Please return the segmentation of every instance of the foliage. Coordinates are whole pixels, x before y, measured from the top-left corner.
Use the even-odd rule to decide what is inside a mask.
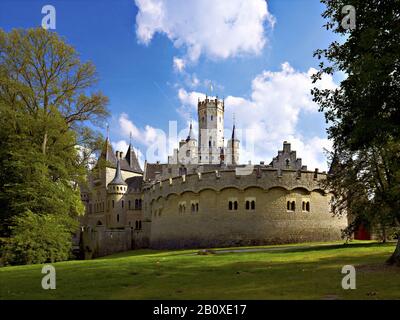
[[[50,214],[40,215],[28,211],[24,214],[14,218],[15,222],[12,228],[12,236],[8,241],[4,249],[4,264],[32,264],[61,261],[69,259],[71,249],[71,233],[77,229],[77,221],[63,216],[58,216]]]
[[[323,16],[327,21],[325,27],[342,36],[343,42],[334,41],[327,49],[319,49],[314,54],[321,60],[319,72],[313,76],[314,83],[320,80],[323,74],[332,74],[338,71],[344,72],[347,76],[335,90],[313,88],[314,101],[320,105],[320,110],[325,112],[326,119],[330,124],[328,131],[330,137],[333,141],[334,151],[331,155],[332,161],[332,170],[326,186],[332,190],[335,195],[333,206],[334,212],[338,214],[348,212],[354,220],[349,231],[360,221],[366,221],[385,232],[385,228],[399,227],[400,219],[400,55],[400,2],[384,0],[320,0],[327,6]],[[341,22],[344,16],[341,9],[346,5],[353,5],[356,11],[356,28],[352,30],[343,29]],[[396,260],[400,263],[400,241],[395,253]]]
[[[22,216],[29,229],[29,223],[36,224],[39,218],[48,225],[57,226],[56,230],[69,229],[70,219],[84,213],[84,208],[80,198],[80,186],[84,184],[90,160],[94,152],[98,151],[100,144],[100,135],[93,129],[102,123],[108,113],[106,106],[108,99],[100,92],[90,92],[97,82],[97,77],[94,66],[90,63],[82,63],[74,48],[66,43],[57,34],[40,28],[24,30],[13,30],[7,33],[0,29],[0,203],[0,236],[15,239],[24,239],[29,230],[20,227]],[[21,253],[15,252],[19,262],[40,261],[41,253],[35,258],[18,258]],[[24,241],[20,248],[13,239],[12,247],[16,250],[25,246]],[[65,257],[64,244],[59,248],[61,257]],[[52,252],[48,259],[59,256]],[[38,218],[25,215],[29,212]],[[43,244],[38,242],[37,249]]]

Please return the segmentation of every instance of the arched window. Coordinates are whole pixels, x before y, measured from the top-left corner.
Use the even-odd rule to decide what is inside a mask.
[[[114,200],[112,200],[112,208],[114,208],[115,204]]]
[[[306,205],[306,211],[309,212],[310,212],[310,202],[307,202]]]
[[[290,160],[288,159],[285,160],[286,164],[286,167],[289,167],[290,163]]]
[[[199,205],[200,204],[196,203],[196,212],[200,211],[199,210]]]
[[[250,201],[246,201],[245,207],[247,211],[248,210],[250,209]]]
[[[117,214],[117,222],[119,222],[119,214]]]
[[[232,210],[233,209],[233,205],[232,201],[229,201],[229,205],[228,206],[229,210]]]
[[[292,208],[291,207],[290,201],[287,201],[287,209],[288,211]]]
[[[251,201],[251,210],[255,210],[255,201],[253,201],[255,200]]]
[[[211,140],[209,140],[209,148],[211,148],[212,144]]]
[[[135,229],[139,229],[139,226],[138,221],[135,221]]]
[[[213,115],[210,116],[211,121],[213,121]]]
[[[191,208],[192,213],[195,212],[195,204],[193,204],[192,203]]]
[[[142,228],[142,221],[139,221],[139,230],[143,229]]]
[[[292,201],[291,204],[291,211],[295,211],[295,201]]]
[[[234,201],[234,210],[237,210],[238,208],[238,202],[236,201]]]
[[[131,207],[131,201],[129,199],[128,204],[128,208],[130,211]]]

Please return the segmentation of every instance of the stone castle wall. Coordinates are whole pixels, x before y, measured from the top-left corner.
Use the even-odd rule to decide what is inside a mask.
[[[235,170],[197,174],[165,180],[152,185],[144,194],[146,220],[151,221],[150,244],[152,248],[214,247],[219,246],[251,245],[311,241],[324,241],[341,239],[341,230],[347,226],[347,218],[332,217],[329,203],[331,195],[322,190],[320,183],[327,176],[321,173],[290,170],[281,170],[256,168],[250,175],[236,175]],[[255,201],[255,210],[246,209],[246,201]],[[287,201],[296,203],[295,211],[287,210]],[[237,210],[229,210],[229,202],[237,202]],[[310,206],[309,211],[303,210],[303,202],[309,202]],[[180,210],[184,206],[186,210]]]

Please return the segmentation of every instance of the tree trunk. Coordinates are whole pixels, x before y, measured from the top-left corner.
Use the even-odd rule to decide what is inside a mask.
[[[42,149],[42,153],[45,154],[46,154],[47,141],[48,137],[47,131],[46,131],[43,138]]]
[[[396,248],[393,254],[392,255],[386,262],[388,265],[396,265],[400,267],[400,235],[399,235]]]

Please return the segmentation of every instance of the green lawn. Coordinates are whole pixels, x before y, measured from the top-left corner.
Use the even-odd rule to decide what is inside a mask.
[[[232,299],[400,299],[400,267],[384,267],[384,261],[394,249],[394,244],[380,244],[368,242],[358,242],[344,246],[338,243],[325,244],[261,247],[269,251],[222,253],[211,255],[197,255],[195,250],[160,251],[144,250],[133,251],[88,261],[72,261],[52,264],[56,267],[57,277],[57,290],[42,290],[41,285],[41,265],[9,267],[0,268],[0,299]],[[357,290],[343,290],[341,286],[341,267],[348,264],[355,265],[357,272]]]

